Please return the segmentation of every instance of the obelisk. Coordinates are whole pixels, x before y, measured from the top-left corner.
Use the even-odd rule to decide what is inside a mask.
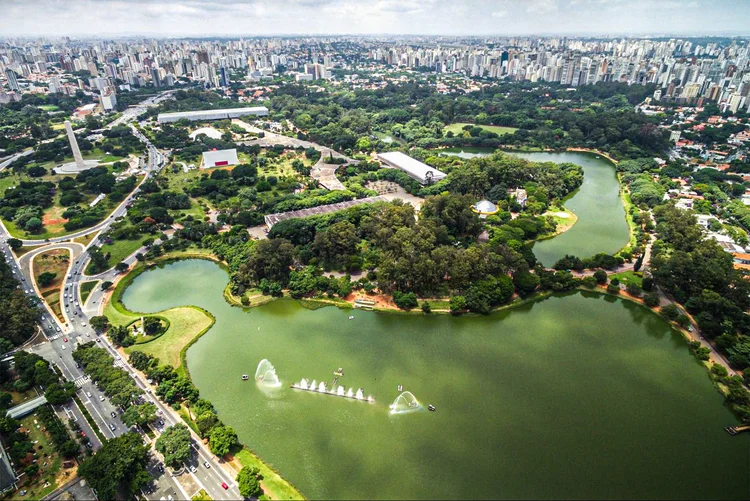
[[[70,122],[65,120],[64,124],[76,165],[79,170],[83,170],[85,166],[79,147]]]

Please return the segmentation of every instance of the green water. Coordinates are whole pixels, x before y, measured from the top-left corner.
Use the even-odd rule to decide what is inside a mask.
[[[224,303],[222,292],[228,277],[215,263],[192,260],[169,265],[140,275],[125,293],[123,302],[132,309],[151,312],[178,305],[197,304],[216,315],[216,325],[188,351],[188,367],[202,395],[214,403],[223,421],[235,427],[241,439],[311,498],[467,499],[472,498],[685,498],[748,498],[750,479],[749,436],[730,437],[722,427],[737,423],[703,369],[689,353],[685,342],[660,319],[639,306],[609,297],[580,293],[547,299],[506,312],[483,317],[411,316],[324,308],[311,312],[286,299],[247,312]],[[288,389],[287,385],[304,377],[330,381],[337,367],[345,368],[344,385],[364,388],[377,399],[373,404]],[[387,411],[400,383],[424,404],[435,404],[437,411],[391,416]],[[273,362],[284,385],[276,391],[265,391],[253,381],[240,381],[241,374],[252,374],[263,357]]]
[[[577,215],[578,221],[571,229],[555,237],[539,241],[533,245],[533,250],[538,260],[547,266],[551,266],[564,255],[569,254],[581,257],[589,257],[601,252],[611,254],[618,251],[628,243],[629,231],[625,216],[625,211],[619,196],[619,186],[614,167],[610,162],[593,154],[570,152],[557,153],[541,152],[508,152],[514,155],[536,162],[570,162],[581,166],[584,171],[584,181],[580,189],[564,202],[565,206]],[[468,158],[490,155],[495,150],[484,148],[461,148],[448,151],[445,154]]]

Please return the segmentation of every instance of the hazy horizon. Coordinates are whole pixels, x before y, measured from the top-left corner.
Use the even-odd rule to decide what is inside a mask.
[[[71,36],[81,38],[122,38],[133,37],[178,38],[278,36],[474,36],[495,37],[510,36],[653,37],[676,36],[750,36],[750,0],[463,0],[279,0],[272,3],[255,0],[39,0],[35,1],[5,0],[0,21],[0,31],[2,38]]]

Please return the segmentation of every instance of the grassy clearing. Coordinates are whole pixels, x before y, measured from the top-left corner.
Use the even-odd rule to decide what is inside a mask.
[[[544,215],[552,217],[556,224],[555,235],[562,233],[572,228],[578,219],[576,214],[563,206],[550,206],[548,210]]]
[[[627,271],[615,274],[610,276],[610,280],[613,278],[617,278],[620,282],[626,284],[626,285],[634,283],[640,287],[642,287],[642,282],[643,278],[641,273],[630,271]]]
[[[95,232],[93,232],[83,236],[75,238],[73,241],[81,244],[85,246],[89,244],[93,239],[95,235]]]
[[[261,485],[267,497],[274,500],[304,499],[304,496],[293,486],[289,482],[285,480],[273,469],[257,457],[253,452],[246,448],[243,448],[233,456],[239,462],[242,467],[246,466],[258,468],[263,478]]]
[[[212,498],[211,498],[205,490],[202,489],[190,499],[193,501],[211,501]]]
[[[80,288],[81,304],[85,304],[85,303],[91,292],[94,288],[100,281],[87,281],[89,282],[84,282],[80,284]]]
[[[508,134],[512,134],[518,129],[513,127],[509,127],[490,125],[481,125],[465,123],[455,123],[445,126],[443,131],[445,135],[448,132],[453,132],[454,135],[463,134],[463,126],[470,125],[480,127],[485,130],[495,133],[499,135]]]
[[[26,490],[25,499],[41,499],[56,489],[61,479],[60,471],[62,466],[62,460],[56,452],[50,438],[46,432],[42,431],[43,426],[34,413],[21,419],[21,426],[28,432],[29,440],[33,443],[35,458],[39,467],[39,473],[30,479],[24,476],[25,481],[19,484],[19,490]],[[14,499],[20,499],[16,496],[10,497]]]
[[[59,290],[62,284],[70,262],[70,254],[68,250],[64,249],[55,249],[34,256],[33,260],[34,280],[41,274],[47,272],[56,274],[55,279],[49,284],[43,287],[39,283],[38,285],[43,294],[48,291],[53,290]]]
[[[191,340],[212,325],[213,319],[197,308],[191,307],[179,307],[161,312],[155,315],[166,318],[169,322],[169,327],[166,332],[154,340],[129,347],[125,349],[126,353],[134,351],[141,351],[159,358],[161,364],[170,364],[176,368],[181,365],[180,352]],[[110,318],[110,322],[115,323],[109,315],[110,305],[105,309],[105,314]],[[140,315],[133,314],[131,320],[140,318]]]
[[[114,240],[112,244],[105,244],[101,246],[101,251],[110,255],[108,262],[110,268],[122,261],[140,248],[143,244],[143,242],[149,238],[154,238],[150,235],[146,234],[147,235],[141,235],[137,238],[132,240],[125,239],[119,240]]]

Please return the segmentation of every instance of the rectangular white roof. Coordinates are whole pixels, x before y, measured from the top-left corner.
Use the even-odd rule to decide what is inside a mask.
[[[227,162],[222,165],[237,165],[239,162],[236,149],[227,149],[223,150],[214,150],[203,152],[203,159],[205,167],[211,167],[215,166],[217,162]]]
[[[423,182],[431,177],[433,181],[438,181],[446,177],[446,174],[423,163],[403,153],[396,151],[377,154],[378,158],[390,165],[398,168],[404,171],[412,177]]]
[[[198,120],[204,117],[211,119],[218,116],[234,117],[251,114],[260,115],[268,115],[268,108],[261,106],[257,107],[234,108],[224,109],[199,110],[182,112],[160,113],[157,118],[158,121],[176,121],[182,118]]]

